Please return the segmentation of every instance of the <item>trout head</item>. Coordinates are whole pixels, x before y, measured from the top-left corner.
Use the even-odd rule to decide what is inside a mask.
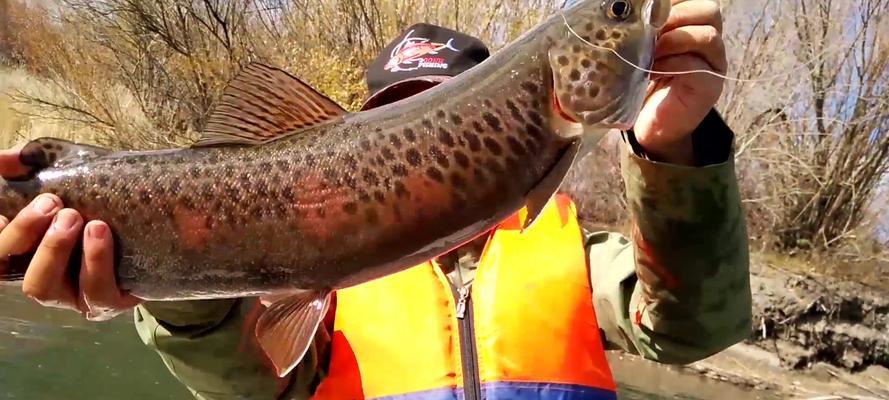
[[[614,129],[626,130],[631,128],[642,107],[649,80],[648,73],[633,67],[630,63],[649,70],[652,64],[656,36],[658,31],[665,23],[670,10],[670,0],[597,0],[569,1],[560,14],[553,17],[548,54],[553,80],[553,102],[562,118],[573,123],[581,123],[584,132]],[[573,136],[577,130],[561,130],[560,135]]]

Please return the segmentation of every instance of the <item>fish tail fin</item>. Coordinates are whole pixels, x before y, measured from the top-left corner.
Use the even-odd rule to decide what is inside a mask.
[[[452,51],[459,52],[459,50],[454,47],[453,48],[453,43],[454,39],[452,38],[448,40],[449,41],[445,44],[445,48],[452,50]]]

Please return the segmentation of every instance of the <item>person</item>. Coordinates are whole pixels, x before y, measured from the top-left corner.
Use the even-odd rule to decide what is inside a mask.
[[[605,358],[605,349],[622,349],[665,364],[688,363],[708,357],[746,338],[751,328],[751,301],[746,233],[732,157],[733,134],[713,108],[723,88],[722,79],[700,74],[657,78],[633,130],[623,132],[622,172],[634,228],[628,238],[614,232],[587,232],[580,227],[573,202],[563,194],[554,195],[535,224],[523,232],[521,210],[486,235],[447,254],[411,269],[336,292],[330,311],[305,358],[288,376],[278,378],[253,339],[252,329],[265,304],[256,298],[175,302],[142,302],[118,290],[114,283],[110,229],[102,221],[85,222],[51,194],[37,199],[0,232],[0,253],[17,254],[37,248],[22,290],[41,304],[78,310],[91,320],[103,320],[135,307],[135,325],[144,343],[158,353],[173,375],[199,399],[270,398],[307,398],[326,399],[387,398],[410,399],[491,398],[615,398],[615,384]],[[489,51],[478,39],[435,25],[417,24],[396,37],[367,69],[369,95],[364,110],[392,103],[428,89],[485,60]],[[724,73],[727,67],[718,6],[710,0],[673,0],[674,7],[658,41],[654,69],[671,71],[705,69]],[[444,50],[428,68],[395,56],[408,35],[453,44],[454,50]],[[63,272],[80,233],[84,229],[82,266],[78,282],[67,281]],[[21,171],[16,149],[0,152],[0,176],[14,176]]]

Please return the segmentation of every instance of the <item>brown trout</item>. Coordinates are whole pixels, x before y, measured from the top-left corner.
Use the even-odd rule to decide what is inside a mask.
[[[54,193],[88,220],[100,219],[109,223],[116,240],[116,274],[118,286],[141,299],[163,301],[272,295],[282,299],[270,305],[257,323],[256,336],[282,376],[289,372],[304,354],[326,309],[331,291],[355,285],[406,269],[449,251],[491,229],[525,205],[534,217],[552,196],[584,145],[596,141],[609,129],[629,129],[640,109],[650,77],[604,49],[611,49],[638,66],[650,67],[657,30],[666,22],[670,0],[588,0],[559,11],[473,69],[416,96],[369,111],[350,113],[285,71],[256,64],[249,65],[228,85],[199,142],[187,148],[158,151],[120,152],[53,139],[32,140],[21,152],[21,161],[33,170],[29,176],[0,183],[0,214],[12,218],[39,193]],[[21,280],[27,261],[19,254],[0,266],[0,281]],[[567,29],[567,23],[583,40]]]

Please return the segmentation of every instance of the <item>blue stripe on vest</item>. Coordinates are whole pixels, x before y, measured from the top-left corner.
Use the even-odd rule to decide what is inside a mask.
[[[616,400],[616,392],[610,390],[586,386],[566,384],[522,382],[493,382],[482,385],[482,397],[487,400],[509,399],[514,400]]]
[[[585,386],[565,384],[524,382],[494,382],[482,384],[481,388],[482,398],[486,400],[499,400],[503,399],[516,400],[616,400],[616,393],[610,390]],[[373,398],[375,400],[464,400],[463,388],[440,388],[424,391]]]
[[[453,400],[462,400],[462,389],[450,388],[438,388],[440,389],[435,389],[417,392],[373,398],[375,400]]]

